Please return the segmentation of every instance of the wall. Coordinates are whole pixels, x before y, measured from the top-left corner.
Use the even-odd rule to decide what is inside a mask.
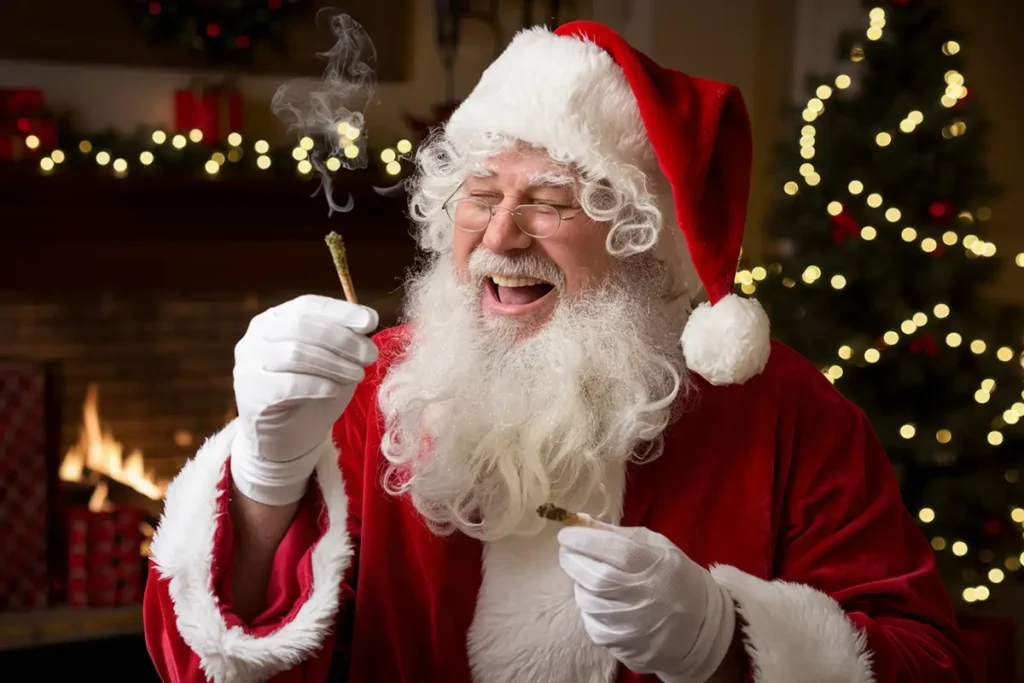
[[[278,291],[179,292],[137,293],[127,291],[67,294],[3,293],[0,297],[0,357],[58,362],[62,378],[62,453],[78,440],[87,385],[98,383],[100,420],[125,447],[125,455],[138,447],[160,477],[171,477],[203,440],[224,426],[234,411],[232,383],[233,349],[254,314],[304,292]],[[380,311],[382,326],[394,324],[397,301],[393,294],[360,290],[361,300]]]
[[[138,448],[161,475],[172,475],[203,439],[221,427],[233,408],[231,381],[233,349],[253,314],[301,293],[289,291],[158,292],[97,291],[84,281],[79,291],[60,294],[0,292],[0,356],[60,362],[64,374],[63,437],[65,451],[77,439],[87,384],[98,383],[100,418],[127,450]],[[54,107],[75,111],[81,130],[112,128],[129,133],[140,127],[168,127],[173,119],[172,92],[187,85],[197,74],[191,71],[0,59],[0,85],[42,88]],[[407,113],[425,116],[444,96],[444,72],[434,44],[433,1],[413,0],[411,76],[407,82],[379,83],[376,103],[368,110],[369,134],[387,143],[410,134],[402,116]],[[489,27],[476,20],[464,20],[455,73],[456,97],[464,97],[522,19],[518,2],[502,3],[502,44],[497,45]],[[263,103],[264,114],[270,111],[267,104],[284,76],[244,76],[237,82],[249,100]],[[384,326],[394,323],[398,293],[359,290],[361,300],[379,310]],[[575,3],[562,1],[566,16]],[[583,4],[575,16],[586,16],[588,9]],[[536,3],[538,18],[545,3]]]
[[[995,181],[1003,187],[1004,194],[992,203],[993,216],[991,240],[999,245],[1006,266],[1000,278],[990,290],[992,296],[1001,300],[1024,304],[1024,268],[1012,267],[1013,256],[1024,251],[1024,232],[1021,228],[1021,218],[1024,214],[1024,181],[1021,174],[1021,161],[1024,157],[1024,137],[1021,133],[1022,113],[1024,109],[1024,93],[1016,81],[1024,70],[1024,51],[1020,46],[1020,30],[1024,25],[1024,4],[1016,0],[951,0],[950,5],[954,21],[967,32],[963,51],[966,61],[965,76],[968,86],[973,87],[979,104],[989,119],[992,127],[988,157],[989,169]]]

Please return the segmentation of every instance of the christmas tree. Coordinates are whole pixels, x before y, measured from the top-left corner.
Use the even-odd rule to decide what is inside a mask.
[[[950,588],[966,602],[987,600],[1002,582],[1023,579],[1024,523],[1024,396],[1021,309],[988,302],[983,290],[1003,266],[1015,267],[1014,260],[985,238],[994,219],[988,203],[998,194],[984,167],[987,127],[963,57],[969,47],[941,4],[928,0],[865,4],[863,24],[839,37],[840,72],[809,78],[807,102],[791,112],[790,137],[778,150],[776,192],[766,225],[773,249],[769,264],[742,264],[737,279],[744,292],[758,295],[772,319],[774,335],[815,362],[839,390],[866,411],[895,466],[907,508],[919,519]]]

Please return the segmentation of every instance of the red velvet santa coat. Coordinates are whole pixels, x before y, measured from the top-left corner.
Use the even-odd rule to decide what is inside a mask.
[[[150,653],[164,681],[312,681],[593,683],[656,680],[629,672],[588,640],[573,600],[571,583],[558,566],[554,526],[540,538],[483,544],[460,535],[433,537],[408,503],[386,496],[380,486],[382,420],[375,400],[380,380],[405,341],[400,327],[376,336],[381,355],[333,431],[340,458],[324,459],[275,560],[267,611],[248,626],[232,613],[229,579],[233,560],[232,524],[227,513],[230,426],[207,442],[172,484],[153,549],[153,563],[145,599],[145,628]],[[742,620],[752,679],[774,683],[841,681],[914,681],[938,683],[970,680],[951,608],[929,546],[904,508],[889,462],[863,414],[836,391],[809,363],[781,344],[774,344],[766,371],[741,386],[716,387],[700,382],[680,420],[668,429],[664,455],[652,463],[627,468],[621,524],[660,531],[713,574],[732,594]]]

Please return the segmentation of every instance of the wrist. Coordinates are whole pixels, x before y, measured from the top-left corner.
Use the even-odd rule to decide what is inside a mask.
[[[308,482],[320,458],[327,454],[335,455],[336,451],[330,433],[314,448],[296,458],[282,462],[262,458],[241,432],[237,432],[233,440],[230,461],[230,468],[233,484],[239,493],[249,499],[268,506],[286,506],[299,501],[305,493]]]
[[[716,582],[710,573],[705,571],[704,575],[707,592],[707,607],[703,623],[695,641],[689,651],[685,654],[678,671],[658,673],[658,678],[665,683],[706,683],[719,680],[716,674],[722,667],[735,641],[737,622],[735,604],[727,590]]]

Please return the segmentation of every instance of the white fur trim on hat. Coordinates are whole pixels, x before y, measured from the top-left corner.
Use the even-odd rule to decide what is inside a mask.
[[[602,47],[576,36],[561,36],[540,26],[520,31],[498,58],[485,71],[473,91],[451,116],[445,127],[445,135],[457,149],[466,150],[474,140],[497,134],[543,148],[555,161],[574,164],[596,176],[615,182],[623,165],[637,167],[648,176],[662,212],[663,221],[653,255],[668,267],[671,277],[666,294],[671,305],[686,308],[701,285],[692,264],[684,236],[677,222],[672,189],[659,168],[634,93],[621,68]]]
[[[654,173],[658,167],[634,93],[622,70],[603,48],[577,37],[560,36],[544,28],[531,28],[519,32],[504,51],[485,71],[473,91],[451,116],[445,127],[445,134],[457,148],[466,148],[474,139],[499,134],[541,147],[556,161],[576,164],[599,177],[616,179],[615,164],[631,164],[648,173]]]
[[[763,371],[770,355],[770,325],[768,317],[759,302],[729,293],[714,305],[703,303],[693,310],[682,334],[681,341],[684,357],[688,367],[714,385],[741,384]]]

